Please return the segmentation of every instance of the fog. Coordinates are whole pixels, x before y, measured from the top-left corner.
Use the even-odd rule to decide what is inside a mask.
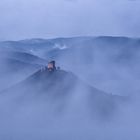
[[[21,39],[21,41],[12,41],[0,42],[0,140],[92,140],[140,140],[140,119],[139,103],[140,97],[140,88],[139,84],[140,80],[140,69],[139,65],[140,51],[139,47],[140,43],[139,37],[140,33],[139,29],[140,23],[140,19],[138,15],[140,12],[140,0],[50,0],[5,0],[0,2],[0,40],[17,40]],[[61,68],[51,73],[46,68],[48,60],[56,60],[57,64]],[[75,38],[55,38],[58,37],[72,37],[74,36],[84,36]],[[133,38],[120,37],[102,37],[109,36],[128,36]],[[46,39],[34,39],[22,40],[26,38],[48,38]],[[92,36],[101,36],[101,37],[89,37]]]
[[[37,139],[46,140],[46,139],[53,140],[58,139],[65,140],[63,139],[74,140],[72,139],[90,140],[94,139],[101,140],[119,140],[129,140],[133,139],[138,140],[140,139],[139,128],[140,130],[139,121],[140,114],[139,107],[139,92],[133,92],[125,95],[122,90],[124,85],[131,91],[132,86],[125,85],[128,79],[135,79],[138,74],[139,73],[133,74],[134,71],[131,72],[131,67],[128,62],[123,66],[123,58],[115,63],[114,59],[111,59],[114,54],[120,54],[122,51],[113,49],[111,50],[104,49],[99,47],[91,56],[87,53],[86,49],[79,51],[78,47],[68,53],[64,52],[58,57],[56,57],[58,61],[57,65],[60,65],[62,69],[50,74],[44,68],[38,71],[38,67],[36,70],[29,67],[30,73],[33,69],[32,75],[29,77],[30,74],[20,70],[20,75],[24,77],[25,80],[16,84],[0,93],[0,139],[9,140],[13,139],[16,140],[39,140]],[[100,89],[99,87],[102,87],[97,80],[109,83],[111,90],[112,86],[108,80],[112,78],[117,83],[121,82],[121,83],[117,92],[118,93],[120,89],[120,96],[114,96],[113,91],[111,94]],[[8,81],[7,75],[13,74],[9,65],[8,72],[3,76]],[[132,63],[136,62],[137,57],[133,59]],[[89,80],[88,75],[95,80]],[[138,86],[138,84],[135,80],[132,82]],[[90,66],[90,71],[86,70],[88,66]],[[92,60],[87,65],[88,60]],[[121,81],[121,76],[125,80]],[[62,71],[64,67],[66,71]],[[138,67],[137,62],[135,66]],[[17,66],[12,64],[15,68]],[[110,71],[106,71],[110,69]]]
[[[137,140],[140,138],[139,131],[139,102],[134,103],[132,102],[127,102],[127,104],[122,104],[120,109],[119,107],[119,111],[115,110],[115,115],[106,119],[102,116],[97,117],[95,112],[95,108],[90,106],[86,106],[85,103],[86,95],[83,96],[83,89],[81,88],[82,91],[76,91],[78,90],[72,91],[72,95],[67,99],[65,104],[61,103],[64,99],[59,101],[58,99],[48,99],[43,97],[32,95],[26,95],[21,97],[24,97],[24,101],[20,98],[17,99],[18,93],[12,93],[5,98],[1,97],[2,101],[0,100],[1,105],[0,110],[1,114],[0,119],[1,124],[0,129],[1,129],[0,134],[0,138],[8,140],[11,139],[19,139],[23,140],[28,139],[32,140],[43,139],[41,140],[50,139],[66,139],[70,140],[75,139],[83,139],[81,140],[90,139],[88,140],[95,138],[100,140],[107,139],[111,140],[112,139],[124,139],[128,140],[133,138]],[[89,109],[93,108],[93,114],[89,113]],[[31,94],[30,92],[26,94]],[[16,94],[15,98],[13,96]],[[21,99],[19,102],[18,99]]]
[[[57,48],[53,50],[48,53],[44,53],[46,57],[50,53],[52,58],[57,60],[60,66],[68,71],[71,71],[77,75],[83,80],[87,83],[100,89],[108,93],[119,95],[123,95],[127,96],[128,95],[137,94],[140,90],[139,86],[136,84],[139,83],[139,74],[140,76],[139,69],[140,69],[139,64],[140,53],[139,52],[139,43],[134,39],[124,38],[120,38],[104,37],[102,38],[95,38],[79,39],[79,41],[74,41],[74,39],[70,40],[66,40],[61,43],[61,39],[56,43],[59,47],[59,44],[63,46],[64,49],[59,49]],[[73,43],[68,43],[71,41]]]

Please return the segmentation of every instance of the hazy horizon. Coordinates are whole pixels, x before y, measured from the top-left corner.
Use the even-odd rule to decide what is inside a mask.
[[[137,16],[140,11],[140,2],[137,0],[125,0],[121,1],[121,0],[116,1],[108,0],[77,0],[58,0],[60,1],[52,0],[29,0],[31,1],[23,0],[6,0],[0,2],[0,15],[1,19],[0,26],[0,40],[20,40],[28,38],[52,38],[63,37],[86,36],[119,36],[136,37],[140,37],[140,33],[139,26],[140,18]]]
[[[17,41],[32,40],[37,39],[48,40],[59,39],[64,38],[62,39],[76,38],[89,38],[87,37],[91,38],[106,37],[110,37],[117,38],[117,37],[121,38],[119,37],[123,38],[136,39],[140,39],[140,37],[136,37],[126,36],[115,36],[111,35],[113,36],[109,35],[102,35],[94,36],[90,35],[92,36],[69,36],[63,37],[65,36],[51,37],[45,37],[47,38],[43,37],[32,37],[30,38],[26,37],[28,38],[24,37],[26,38],[14,39],[0,39],[0,43],[1,42],[5,41],[3,42],[8,41]]]

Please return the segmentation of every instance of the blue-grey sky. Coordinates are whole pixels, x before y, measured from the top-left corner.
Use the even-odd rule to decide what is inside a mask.
[[[140,9],[140,0],[0,0],[0,40],[15,40],[27,38],[51,38],[58,37],[81,36],[88,36],[92,35],[93,36],[104,35],[125,36],[140,37],[140,15],[139,17]]]

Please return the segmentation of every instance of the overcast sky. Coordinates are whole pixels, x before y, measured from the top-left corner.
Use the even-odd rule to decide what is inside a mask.
[[[140,0],[0,0],[0,40],[15,40],[29,38],[49,38],[60,37],[81,36],[91,36],[106,35],[121,36],[125,36],[140,37]]]

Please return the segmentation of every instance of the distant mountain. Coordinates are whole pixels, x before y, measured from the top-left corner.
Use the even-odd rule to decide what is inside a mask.
[[[42,50],[43,48],[46,49],[49,47],[53,46],[54,44],[47,40],[39,39],[31,39],[29,40],[13,41],[6,41],[0,42],[0,50],[4,50],[9,51],[9,50],[12,51],[24,52],[31,53],[35,51],[39,51],[41,47]]]
[[[8,51],[0,50],[0,83],[0,90],[1,90],[10,86],[15,83],[20,81],[21,80],[22,80],[28,76],[42,67],[44,67],[46,65],[47,61],[31,54],[23,52],[11,51],[10,50]]]
[[[134,83],[138,82],[140,78],[140,39],[138,38],[119,37],[105,36],[98,37],[79,37],[67,38],[45,39],[30,39],[18,41],[5,41],[0,43],[0,49],[15,50],[13,51],[25,52],[48,60],[52,60],[52,59],[56,60],[59,65],[65,69],[71,71],[87,82],[105,91],[110,93],[121,94],[131,94],[140,90]],[[126,88],[131,85],[131,89]],[[124,86],[121,85],[124,84]]]
[[[0,42],[0,49],[8,50],[21,51],[29,53],[35,54],[41,57],[42,56],[46,58],[57,58],[63,56],[61,55],[66,55],[69,53],[73,53],[75,50],[76,52],[80,50],[82,54],[86,52],[89,57],[93,59],[93,57],[96,57],[96,53],[99,53],[109,55],[110,51],[114,56],[113,60],[117,62],[118,58],[118,57],[122,60],[123,58],[123,61],[129,57],[129,55],[131,59],[135,54],[139,55],[138,51],[140,50],[140,39],[134,38],[120,37],[102,36],[100,37],[84,37],[66,38],[46,39],[32,39],[17,41],[8,41]],[[86,57],[85,55],[84,60]]]
[[[8,41],[0,42],[0,49],[6,49],[10,50],[23,51],[35,53],[39,55],[43,55],[44,57],[48,57],[47,55],[48,53],[50,57],[51,55],[51,51],[53,54],[53,50],[55,53],[56,51],[60,53],[57,54],[60,55],[61,51],[64,50],[71,49],[69,50],[73,51],[72,49],[76,50],[78,49],[82,49],[82,51],[89,49],[90,51],[92,50],[96,51],[97,50],[102,51],[105,49],[107,52],[110,48],[113,53],[118,50],[118,51],[122,51],[120,52],[125,53],[133,50],[134,51],[139,48],[140,43],[140,39],[135,38],[119,37],[103,36],[99,36],[101,37],[81,37],[65,38],[47,39],[30,39],[18,41]],[[54,56],[52,53],[52,57],[57,57],[57,55]],[[121,52],[124,51],[126,52]]]
[[[0,51],[0,55],[1,53],[0,58],[0,59],[3,58],[16,59],[16,60],[31,64],[46,65],[47,61],[44,59],[40,58],[37,56],[33,55],[29,53],[24,52],[12,51]]]

